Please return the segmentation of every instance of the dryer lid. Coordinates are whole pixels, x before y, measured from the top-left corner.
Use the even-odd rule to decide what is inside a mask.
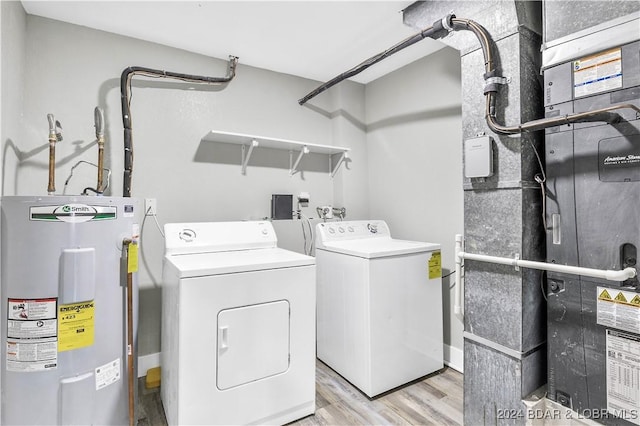
[[[298,253],[275,247],[277,248],[269,248],[216,252],[184,254],[166,255],[164,261],[164,268],[173,268],[178,278],[186,278],[255,271],[293,267],[315,265],[315,258]]]

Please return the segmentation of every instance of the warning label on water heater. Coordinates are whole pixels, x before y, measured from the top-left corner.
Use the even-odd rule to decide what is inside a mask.
[[[640,337],[612,330],[607,330],[606,339],[606,357],[607,409],[609,413],[640,426]]]
[[[634,292],[602,287],[597,287],[597,292],[598,296],[597,303],[597,324],[631,332],[636,334],[640,334],[640,294]]]
[[[57,298],[27,299],[13,299],[8,299],[7,314],[6,368],[9,371],[24,372],[39,371],[57,368],[58,337],[57,320]]]

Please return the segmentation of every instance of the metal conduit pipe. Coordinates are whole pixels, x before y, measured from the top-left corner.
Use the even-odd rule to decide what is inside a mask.
[[[484,77],[486,85],[484,89],[486,100],[486,108],[485,117],[488,127],[497,134],[514,134],[541,130],[560,125],[581,122],[599,122],[616,123],[622,120],[621,116],[610,111],[625,109],[630,109],[640,115],[640,108],[632,104],[619,104],[586,112],[567,115],[561,117],[545,118],[523,123],[513,126],[505,126],[496,121],[496,95],[503,79],[500,72],[494,65],[492,48],[488,32],[478,23],[469,19],[457,19],[454,14],[449,14],[429,27],[386,50],[364,61],[355,67],[323,84],[302,98],[297,102],[301,105],[334,85],[363,71],[372,65],[401,50],[427,37],[434,39],[442,38],[452,31],[467,30],[473,32],[480,44],[485,60],[485,72]]]
[[[637,269],[629,267],[621,270],[605,270],[573,266],[526,260],[522,260],[518,258],[508,258],[469,253],[463,252],[463,239],[461,235],[457,233],[455,247],[455,259],[456,267],[455,271],[456,279],[454,300],[454,313],[458,314],[462,314],[462,292],[461,287],[462,279],[461,268],[462,260],[471,260],[497,264],[510,265],[510,266],[564,273],[602,279],[619,282],[625,281],[633,278],[637,276]]]
[[[188,82],[204,84],[221,84],[229,82],[235,77],[235,73],[238,57],[233,56],[229,56],[227,75],[224,77],[210,77],[171,72],[135,66],[124,69],[121,75],[121,84],[120,82],[122,116],[124,128],[124,162],[123,197],[131,197],[131,185],[133,165],[133,150],[132,125],[130,105],[131,85],[131,79],[136,75],[159,78],[165,78],[178,80]]]

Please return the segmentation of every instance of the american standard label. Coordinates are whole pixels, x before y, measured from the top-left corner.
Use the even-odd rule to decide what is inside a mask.
[[[608,156],[604,158],[603,163],[604,166],[625,165],[637,164],[640,163],[640,155],[630,154],[626,156]]]
[[[112,220],[117,218],[117,208],[109,206],[94,206],[82,204],[64,204],[66,205],[42,206],[38,206],[30,207],[30,220],[37,221],[63,222],[74,223],[102,220]]]
[[[600,140],[598,144],[598,161],[599,177],[602,182],[635,182],[640,181],[640,135],[635,134],[625,135]]]

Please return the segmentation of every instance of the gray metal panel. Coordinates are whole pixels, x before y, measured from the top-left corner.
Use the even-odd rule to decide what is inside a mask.
[[[548,356],[548,397],[576,410],[581,410],[588,407],[588,400],[582,396],[587,395],[586,366],[584,362],[584,343],[583,336],[580,326],[582,322],[581,311],[582,310],[580,281],[577,277],[550,273],[548,280],[547,317],[548,325],[547,334]]]
[[[512,267],[465,261],[465,274],[467,285],[465,289],[465,330],[518,351],[527,351],[544,341],[543,313],[539,273],[534,271],[517,271]],[[465,245],[469,252],[511,257],[525,253],[528,259],[539,259],[543,248],[541,237],[535,238],[535,224],[541,220],[540,194],[538,189],[510,189],[512,190],[465,191]],[[514,206],[523,206],[523,212]],[[528,218],[525,226],[523,215]],[[523,245],[521,238],[528,243]]]
[[[434,1],[413,3],[404,10],[404,23],[418,30],[431,26],[436,20],[440,20],[450,12],[461,18],[469,18],[483,25],[491,34],[494,40],[498,40],[518,32],[518,25],[525,25],[534,30],[540,32],[540,28],[536,16],[536,5],[540,2],[531,2],[527,5],[512,1],[495,0],[467,1],[462,1]],[[463,55],[480,48],[476,37],[468,31],[460,31],[451,33],[441,41],[448,45],[460,50]],[[525,19],[524,23],[518,19]]]
[[[563,116],[574,113],[574,105],[572,101],[560,104],[552,105],[545,108],[545,117],[548,118]],[[549,135],[548,134],[560,132],[572,131],[574,127],[574,124],[564,124],[559,126],[551,127],[545,129],[545,134]]]
[[[624,71],[623,74],[623,88],[628,88],[640,85],[640,41],[629,44],[622,47],[622,67]]]
[[[601,1],[587,0],[583,1],[575,0],[569,1],[545,0],[543,3],[543,15],[544,37],[545,43],[567,36],[610,20],[624,16],[640,10],[640,2],[636,1],[620,0],[599,0]]]
[[[521,360],[513,358],[473,341],[466,339],[464,347],[465,378],[464,383],[464,423],[471,425],[508,425],[525,424],[525,407],[521,399],[545,383],[545,352],[543,347],[527,355]]]
[[[465,217],[465,250],[472,253],[491,254],[497,256],[512,257],[521,251],[522,211],[521,202],[522,192],[518,188],[507,190],[464,191]]]
[[[626,176],[640,168],[640,162],[610,166],[606,165],[606,157],[612,157],[632,155],[640,156],[640,136],[631,137],[626,135],[640,135],[640,121],[610,126],[601,126],[579,129],[574,132],[574,142],[576,221],[578,240],[579,266],[603,269],[622,269],[620,251],[623,244],[630,243],[640,248],[640,181],[633,181],[631,177],[619,182],[602,180],[602,170],[609,167],[624,171]]]
[[[544,85],[545,97],[544,103],[545,107],[570,101],[573,99],[572,83],[572,67],[570,62],[568,62],[545,70],[544,75]]]
[[[546,135],[546,174],[547,180],[546,189],[547,193],[546,212],[547,229],[546,248],[547,258],[549,262],[568,265],[578,265],[575,218],[575,208],[573,150],[573,132],[560,132]],[[554,215],[559,215],[556,221],[556,231],[559,236],[557,243],[554,243],[553,231]]]

